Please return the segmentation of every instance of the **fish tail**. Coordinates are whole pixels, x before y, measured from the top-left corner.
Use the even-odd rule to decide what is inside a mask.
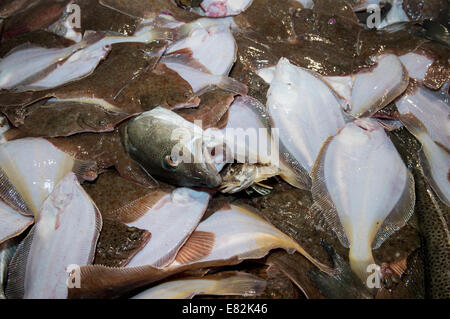
[[[242,95],[247,95],[248,91],[248,89],[246,85],[236,80],[226,76],[222,76],[216,84],[216,86],[224,90],[228,91]]]
[[[369,244],[361,246],[362,242],[358,245],[351,245],[350,248],[349,259],[351,268],[356,275],[365,283],[369,286],[373,281],[371,276],[377,268],[372,254],[372,250]],[[373,286],[368,288],[374,288]]]

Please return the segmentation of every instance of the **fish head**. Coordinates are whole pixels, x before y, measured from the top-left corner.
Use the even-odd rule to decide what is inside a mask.
[[[243,164],[231,164],[225,169],[221,172],[222,179],[222,183],[220,186],[220,192],[227,193],[231,194],[236,193],[248,187],[253,183],[256,178],[257,170],[255,165]]]
[[[204,141],[202,135],[202,129],[185,120],[175,113],[162,107],[158,107],[142,114],[128,123],[123,134],[123,141],[128,154],[142,166],[149,174],[162,180],[179,186],[196,187],[216,187],[220,185],[221,178],[212,160],[208,141]]]

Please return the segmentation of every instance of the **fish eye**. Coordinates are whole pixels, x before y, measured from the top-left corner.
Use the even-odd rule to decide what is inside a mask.
[[[178,161],[173,159],[171,155],[167,155],[165,158],[165,163],[169,166],[167,167],[174,168],[178,167],[179,163]]]

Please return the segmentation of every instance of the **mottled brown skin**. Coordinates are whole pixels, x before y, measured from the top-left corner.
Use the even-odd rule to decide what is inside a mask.
[[[94,104],[85,104],[77,102],[69,102],[51,101],[43,103],[39,102],[27,108],[24,118],[8,118],[12,123],[17,126],[21,137],[61,137],[73,135],[78,133],[93,132],[112,132],[118,124],[130,117],[130,115],[125,113],[116,113],[110,112]]]
[[[77,0],[73,2],[79,5],[82,13],[81,18],[81,28],[80,30],[83,34],[85,30],[104,31],[108,31],[121,33],[125,35],[132,35],[136,30],[137,26],[139,23],[139,19],[134,18],[114,10],[101,5],[97,1],[89,0]]]
[[[252,12],[257,0],[247,12],[234,19],[241,29],[240,34],[235,35],[238,46],[238,58],[231,75],[246,84],[261,102],[265,91],[262,84],[253,79],[252,73],[263,67],[275,65],[281,57],[285,57],[295,64],[315,71],[323,75],[331,76],[336,75],[348,75],[367,68],[373,65],[372,57],[384,53],[394,53],[400,55],[419,49],[423,50],[436,61],[435,72],[430,71],[425,82],[432,88],[441,87],[448,77],[444,71],[450,69],[448,61],[449,51],[438,44],[424,38],[422,28],[412,23],[407,23],[397,26],[398,30],[388,32],[364,29],[360,24],[345,2],[337,1],[328,9],[328,0],[313,9],[280,10],[285,15],[277,19],[287,23],[268,23],[270,17],[261,18],[262,12],[253,19],[248,18],[243,22],[244,17]],[[283,4],[289,7],[287,0],[270,2],[257,10],[275,12],[276,7]],[[285,28],[282,32],[272,25],[274,25]],[[274,30],[278,30],[275,34],[271,35]]]
[[[376,299],[423,299],[425,296],[424,279],[423,268],[424,270],[423,259],[419,249],[410,255],[407,259],[407,270],[400,277],[395,275],[387,278],[383,278],[383,287],[377,291]]]
[[[194,107],[200,102],[198,98],[194,93],[190,84],[183,79],[178,73],[170,69],[164,63],[159,63],[156,67],[143,72],[129,83],[125,87],[116,98],[115,101],[119,105],[134,104],[136,108],[142,111],[148,111],[158,106],[162,106],[171,109],[185,106]]]
[[[156,65],[167,43],[154,42],[150,44],[128,43],[114,44],[112,49],[107,59],[101,62],[95,71],[90,75],[82,79],[53,89],[41,91],[29,91],[21,93],[6,93],[0,94],[0,109],[6,113],[6,109],[11,108],[18,112],[26,106],[43,99],[50,97],[55,97],[60,99],[89,98],[94,98],[103,99],[119,109],[131,114],[142,112],[142,108],[138,102],[132,99],[122,99],[119,103],[116,99],[120,92],[130,84],[130,81],[143,72],[153,69]]]
[[[179,6],[183,8],[189,8],[196,7],[200,7],[200,5],[203,0],[175,0],[175,3]]]
[[[0,18],[6,18],[25,8],[29,5],[36,1],[34,0],[1,0],[0,3]]]
[[[292,237],[314,257],[321,262],[330,265],[330,253],[325,250],[322,243],[326,243],[332,247],[342,262],[336,265],[340,271],[346,270],[347,275],[340,279],[346,282],[333,282],[332,278],[322,275],[324,282],[333,289],[322,292],[328,298],[344,293],[343,289],[349,285],[355,285],[361,281],[355,280],[354,276],[349,268],[347,258],[349,250],[342,246],[332,230],[322,221],[317,219],[311,210],[313,200],[310,192],[295,189],[284,183],[275,183],[274,191],[269,195],[252,199],[250,203],[255,207],[260,210],[261,214],[280,230]],[[373,250],[374,257],[377,263],[390,263],[409,256],[414,251],[420,247],[420,240],[418,232],[411,225],[406,225],[385,241],[379,249]],[[352,288],[357,292],[358,288]]]
[[[112,267],[124,267],[140,250],[144,248],[151,238],[150,232],[134,227],[130,227],[119,222],[107,219],[103,219],[103,224],[97,244],[94,262],[94,264]]]
[[[68,137],[52,138],[48,138],[55,146],[77,159],[87,161],[96,161],[99,171],[106,169],[110,167],[115,167],[121,176],[129,180],[144,186],[145,187],[153,187],[157,186],[157,182],[152,178],[141,168],[139,164],[132,160],[124,150],[118,130],[108,133],[84,133],[75,135]]]
[[[196,121],[201,121],[201,125],[203,129],[205,129],[213,127],[217,127],[220,121],[227,112],[230,106],[234,100],[234,94],[220,89],[215,89],[202,94],[200,97],[201,102],[199,106],[195,108],[189,108],[176,111],[176,113],[183,117],[185,119],[193,123]]]
[[[97,180],[93,183],[84,183],[83,187],[96,204],[104,218],[111,219],[115,219],[114,211],[149,194],[155,193],[155,190],[165,190],[169,191],[173,188],[168,185],[160,185],[160,188],[156,189],[151,189],[141,186],[122,177],[114,170],[109,170],[99,176]]]
[[[2,40],[7,40],[19,35],[29,32],[46,28],[56,21],[62,16],[69,1],[70,0],[52,0],[50,1],[40,1],[35,5],[29,7],[25,10],[14,15],[7,20],[2,32]]]
[[[235,23],[242,29],[249,29],[262,35],[267,41],[274,42],[281,42],[295,39],[295,34],[293,18],[293,14],[296,9],[302,9],[302,6],[299,2],[291,0],[280,0],[276,1],[268,0],[254,0],[251,6],[241,14],[234,18]]]
[[[9,53],[13,49],[21,45],[29,43],[30,45],[34,45],[49,48],[67,47],[75,43],[70,40],[47,31],[43,30],[37,30],[35,31],[26,33],[9,40],[3,42],[0,47],[0,57],[3,57]]]
[[[444,25],[448,23],[448,14],[449,4],[447,0],[403,0],[403,9],[410,19],[418,21],[426,19],[436,20],[438,22],[444,24]]]
[[[161,14],[168,14],[174,17],[178,20],[186,22],[190,22],[200,17],[196,14],[178,7],[172,0],[100,0],[99,2],[103,5],[132,16],[140,18],[151,19],[156,17]]]
[[[448,275],[448,269],[450,269],[450,242],[448,226],[450,221],[450,208],[440,201],[426,181],[418,154],[421,148],[420,143],[410,134],[404,128],[392,133],[392,139],[407,165],[412,169],[414,175],[416,190],[416,197],[415,214],[417,214],[420,231],[424,241],[423,250],[423,261],[425,269],[425,296],[429,298],[450,298],[450,278]]]

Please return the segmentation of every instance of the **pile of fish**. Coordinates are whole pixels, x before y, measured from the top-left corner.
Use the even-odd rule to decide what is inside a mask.
[[[275,0],[14,0],[0,2],[0,298],[128,298],[149,299],[233,296],[253,298],[450,298],[450,104],[449,100],[450,66],[449,3],[441,0]]]

